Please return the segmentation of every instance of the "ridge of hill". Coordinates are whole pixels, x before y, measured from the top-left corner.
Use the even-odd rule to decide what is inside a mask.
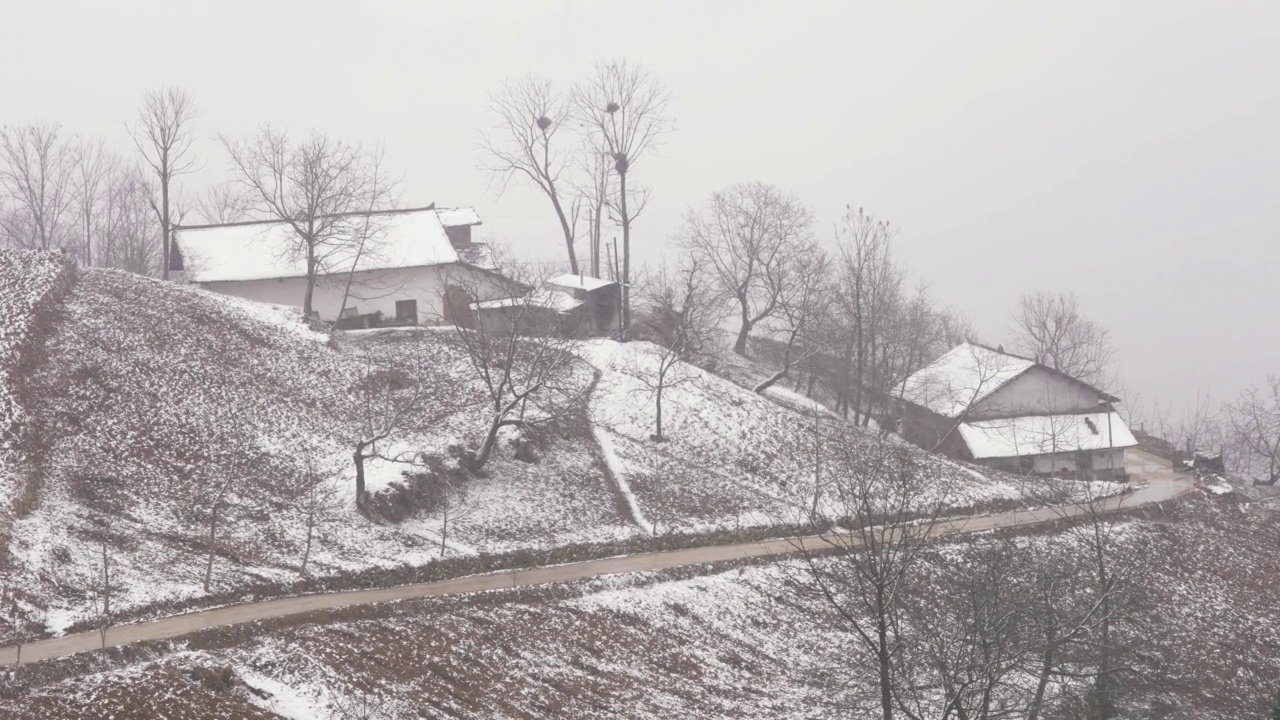
[[[5,521],[9,519],[27,481],[19,471],[30,433],[30,421],[24,409],[22,381],[39,360],[41,339],[51,324],[62,295],[71,283],[74,270],[62,253],[48,253],[0,248],[0,508]]]
[[[115,271],[85,270],[59,293],[58,321],[42,329],[42,358],[23,381],[32,428],[39,428],[38,491],[11,529],[6,578],[32,628],[56,634],[91,617],[104,544],[108,547],[114,612],[201,597],[212,508],[219,508],[210,594],[222,595],[294,581],[307,546],[308,496],[298,494],[296,479],[313,469],[332,504],[317,528],[309,566],[311,576],[333,576],[483,554],[625,540],[653,533],[698,533],[774,523],[795,507],[807,507],[814,480],[804,451],[814,419],[701,369],[685,368],[696,380],[667,390],[666,442],[649,440],[653,398],[643,378],[657,360],[654,345],[597,340],[584,343],[570,380],[587,400],[573,411],[581,422],[565,422],[538,437],[537,457],[518,459],[511,428],[483,473],[467,474],[459,503],[446,518],[440,510],[417,510],[398,523],[362,513],[355,508],[351,452],[361,424],[354,390],[373,363],[393,361],[432,369],[425,381],[426,403],[383,451],[423,450],[456,468],[450,447],[474,447],[487,424],[487,395],[464,354],[442,329],[348,333],[333,340],[304,326],[294,309],[260,304]],[[930,481],[959,507],[1019,499],[1024,491],[1014,478],[974,470],[914,449]],[[394,498],[404,485],[403,465],[372,460],[366,479],[374,498]],[[226,460],[227,447],[251,447],[256,459],[247,470]],[[220,506],[213,503],[214,489],[234,479]],[[855,431],[849,441],[872,447],[877,438]]]

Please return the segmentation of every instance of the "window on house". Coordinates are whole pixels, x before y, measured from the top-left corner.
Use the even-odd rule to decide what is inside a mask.
[[[416,324],[418,320],[416,300],[402,300],[396,302],[396,320],[400,322],[408,322]]]

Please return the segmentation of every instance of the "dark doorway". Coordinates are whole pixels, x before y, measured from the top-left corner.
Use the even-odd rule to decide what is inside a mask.
[[[464,288],[454,285],[448,285],[446,289],[443,305],[443,318],[446,323],[453,324],[463,327],[469,327],[471,323],[471,299]]]
[[[396,321],[399,322],[417,324],[418,320],[416,300],[402,300],[396,302]]]

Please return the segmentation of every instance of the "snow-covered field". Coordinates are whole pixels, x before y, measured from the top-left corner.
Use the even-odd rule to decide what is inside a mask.
[[[211,499],[225,482],[231,482],[219,510],[210,593],[221,594],[297,579],[307,537],[308,494],[296,490],[311,466],[332,506],[321,513],[307,567],[311,576],[425,564],[438,558],[620,540],[653,533],[691,533],[788,521],[812,499],[814,481],[810,455],[816,418],[700,369],[682,364],[664,398],[666,441],[652,440],[654,400],[645,380],[655,361],[653,345],[602,340],[585,343],[569,382],[584,390],[596,383],[580,417],[540,436],[536,459],[516,459],[513,428],[504,428],[497,451],[482,473],[469,474],[445,512],[417,510],[401,522],[371,519],[355,509],[352,454],[362,420],[354,389],[373,365],[428,368],[425,406],[379,448],[387,457],[421,451],[452,464],[451,447],[476,447],[485,427],[487,395],[447,330],[420,329],[351,333],[334,342],[304,326],[295,312],[117,272],[81,271],[45,341],[44,359],[26,380],[27,393],[38,400],[29,410],[43,444],[38,457],[40,491],[30,512],[13,520],[9,580],[34,628],[57,632],[88,618],[102,573],[102,538],[107,537],[113,606],[117,614],[158,602],[202,597]],[[1026,489],[1007,476],[984,473],[911,449],[935,496],[959,508],[1023,497]],[[394,497],[409,465],[373,459],[368,466],[368,489],[379,497]],[[852,442],[869,452],[879,440],[855,430]],[[778,387],[771,395],[793,406],[805,399]],[[237,463],[233,451],[251,451],[252,463]]]
[[[425,513],[400,524],[370,520],[355,510],[351,453],[359,422],[350,391],[374,358],[417,363],[432,370],[426,409],[389,446],[441,453],[450,444],[473,444],[484,425],[483,394],[460,352],[430,331],[358,334],[330,348],[326,336],[312,332],[290,311],[115,272],[87,271],[68,293],[60,324],[47,340],[47,359],[29,380],[48,447],[44,454],[42,490],[33,512],[15,521],[9,552],[15,563],[13,583],[23,589],[33,621],[55,632],[89,616],[91,591],[101,574],[101,536],[109,533],[114,607],[118,612],[160,601],[201,596],[210,489],[234,473],[235,481],[222,509],[211,591],[220,592],[260,583],[296,580],[305,542],[305,499],[290,490],[311,461],[335,503],[320,525],[308,565],[311,575],[425,563],[441,555],[442,517]],[[640,531],[618,510],[597,448],[588,440],[551,434],[538,463],[519,462],[504,441],[483,475],[470,478],[449,521],[447,556],[623,538]],[[375,462],[370,467],[370,491],[388,488],[409,466]],[[252,446],[258,459],[248,469],[229,466],[220,448]],[[588,383],[592,374],[584,366],[578,381]]]
[[[584,344],[584,358],[603,373],[591,398],[591,415],[599,433],[605,434],[611,468],[631,494],[647,521],[659,532],[694,532],[782,522],[793,518],[813,501],[815,423],[841,424],[818,406],[818,418],[786,408],[808,400],[784,387],[769,390],[782,401],[782,405],[701,368],[680,365],[676,383],[663,390],[664,441],[653,440],[656,397],[647,378],[654,377],[659,355],[655,346],[642,342],[623,344],[602,340]],[[934,455],[910,450],[940,497],[954,507],[969,507],[989,501],[1021,499],[1024,491],[1011,477],[977,472]],[[869,452],[882,441],[870,432],[851,430],[845,437]]]
[[[245,628],[212,631],[184,640],[149,662],[95,668],[87,659],[61,661],[84,669],[0,707],[15,717],[97,718],[109,710],[187,718],[230,717],[343,718],[354,705],[380,709],[369,717],[600,718],[734,717],[739,718],[878,718],[871,706],[860,713],[840,702],[865,690],[874,678],[818,595],[802,590],[806,570],[798,560],[628,575],[520,592],[499,591],[458,598],[385,604]],[[1270,590],[1280,577],[1273,555],[1280,533],[1275,517],[1241,508],[1226,498],[1202,494],[1157,517],[1127,521],[1114,536],[1123,548],[1147,547],[1151,560],[1143,586],[1152,630],[1142,653],[1165,674],[1162,682],[1126,684],[1123,717],[1212,720],[1263,717],[1273,699],[1280,667],[1280,597]],[[946,546],[928,557],[927,581],[913,591],[926,599],[954,583],[983,543]],[[1071,534],[1035,536],[1019,541],[1030,547],[1070,547]],[[1006,692],[1021,692],[1016,673]]]
[[[28,421],[19,401],[15,384],[22,362],[23,349],[32,339],[33,324],[56,302],[59,289],[67,282],[70,271],[65,259],[59,254],[15,250],[0,248],[0,507],[7,518],[16,495],[18,479],[13,476],[14,453],[19,442],[19,432]]]

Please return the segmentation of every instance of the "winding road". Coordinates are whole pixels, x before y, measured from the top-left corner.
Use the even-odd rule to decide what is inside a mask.
[[[831,540],[818,535],[729,545],[712,546],[628,555],[561,565],[462,577],[443,581],[366,590],[337,592],[282,598],[195,612],[110,628],[106,635],[106,645],[117,646],[142,641],[169,639],[211,628],[359,605],[583,580],[605,575],[663,569],[741,559],[793,554],[804,548],[818,550],[831,547]],[[1135,491],[1101,500],[1099,504],[1105,512],[1134,508],[1173,499],[1195,487],[1195,479],[1174,471],[1168,461],[1135,448],[1125,454]],[[1001,528],[1036,526],[1086,513],[1084,505],[1068,505],[944,519],[935,524],[933,535],[970,534]],[[103,642],[98,632],[90,631],[26,643],[22,648],[22,662],[33,662],[99,649]],[[0,665],[14,664],[17,650],[10,646],[0,651]]]

